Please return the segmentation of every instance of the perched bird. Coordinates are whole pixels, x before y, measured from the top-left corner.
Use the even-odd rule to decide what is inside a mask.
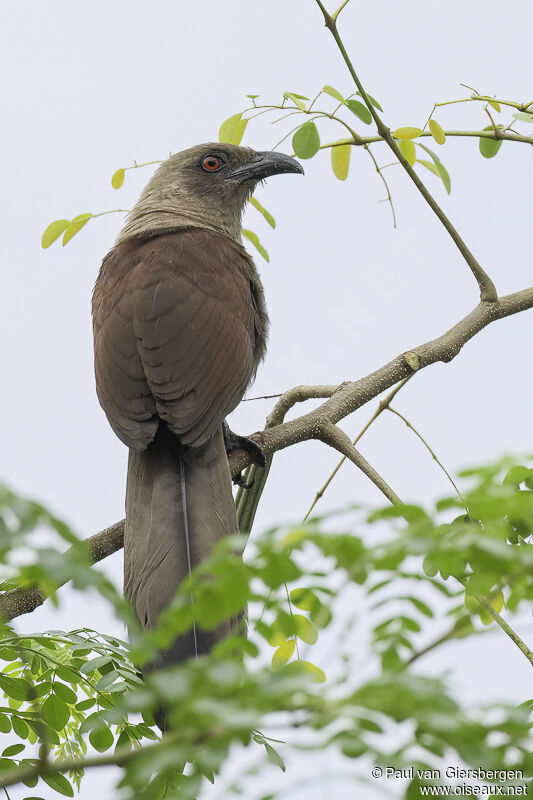
[[[225,425],[225,417],[239,404],[265,352],[268,321],[261,282],[253,261],[241,243],[241,214],[258,181],[279,173],[303,173],[298,161],[278,152],[256,152],[247,148],[215,143],[199,145],[171,156],[155,173],[129,215],[112,251],[105,257],[93,293],[93,319],[96,384],[99,400],[115,433],[129,449],[126,504],[124,589],[143,628],[152,628],[191,569],[209,556],[218,541],[238,530],[227,451],[239,447],[247,447],[259,464],[264,456],[251,440],[234,435]],[[160,654],[154,666],[168,665],[205,652],[232,628],[230,621],[213,633],[194,630],[178,638],[166,652]]]

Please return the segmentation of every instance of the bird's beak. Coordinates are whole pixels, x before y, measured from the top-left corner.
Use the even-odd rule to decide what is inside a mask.
[[[294,173],[303,174],[304,171],[300,163],[293,158],[283,153],[273,151],[257,152],[251,161],[235,169],[227,176],[230,181],[240,184],[248,181],[252,181],[256,182],[277,174],[288,173]]]

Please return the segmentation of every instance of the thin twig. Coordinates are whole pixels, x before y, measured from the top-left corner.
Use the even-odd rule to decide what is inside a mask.
[[[521,651],[533,667],[533,653],[527,645],[492,606],[488,600],[482,597],[474,596],[475,598],[490,615],[496,623]]]
[[[394,409],[389,405],[387,410],[401,419],[405,424],[418,438],[426,448],[440,468],[444,473],[452,485],[467,513],[468,513],[468,508],[465,500],[459,489],[448,470],[444,466],[434,451],[429,444],[414,426],[401,413]]]
[[[409,376],[399,383],[378,405],[377,409],[353,441],[353,445],[355,446],[377,418],[388,406],[391,401],[405,384],[409,381],[411,376]],[[339,461],[333,471],[329,476],[323,486],[318,490],[312,503],[304,517],[303,522],[307,520],[318,502],[320,500],[347,458],[345,454]]]
[[[323,14],[326,26],[329,30],[335,41],[349,71],[376,125],[379,135],[383,138],[394,153],[417,188],[450,235],[470,269],[478,284],[482,301],[492,303],[497,300],[497,291],[492,281],[475,258],[455,228],[406,159],[400,149],[390,130],[384,123],[371,102],[355,70],[338,31],[335,20],[326,10],[320,0],[316,1]]]

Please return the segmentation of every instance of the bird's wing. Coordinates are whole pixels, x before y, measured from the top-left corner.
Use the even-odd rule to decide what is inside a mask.
[[[115,413],[112,404],[133,424],[138,421],[139,414],[152,415],[143,428],[143,434],[154,436],[147,428],[154,420],[153,413],[163,420],[184,444],[197,446],[208,440],[241,399],[253,374],[255,336],[254,315],[249,278],[250,267],[243,249],[227,237],[202,229],[191,229],[158,236],[141,245],[135,255],[135,263],[128,273],[123,298],[109,315],[100,334],[102,353],[120,354],[121,361],[115,379],[112,374],[112,363],[99,371],[107,377],[99,396],[110,401],[104,408],[110,417]],[[139,438],[137,447],[145,446],[143,442]]]

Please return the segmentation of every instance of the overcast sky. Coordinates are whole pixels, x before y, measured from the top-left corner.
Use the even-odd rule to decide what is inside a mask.
[[[3,7],[0,31],[4,111],[1,206],[3,282],[0,311],[4,388],[0,399],[3,424],[1,478],[18,491],[43,501],[85,537],[122,517],[127,452],[110,429],[96,399],[93,380],[90,296],[99,265],[123,222],[120,213],[91,221],[66,248],[40,249],[42,230],[54,219],[131,206],[150,175],[150,167],[128,173],[123,189],[114,191],[109,178],[118,167],[161,158],[199,142],[217,139],[220,122],[243,108],[247,92],[277,103],[283,89],[311,96],[327,82],[346,95],[354,88],[313,0],[183,3],[94,0],[89,5],[56,0],[38,3],[23,1]],[[398,166],[387,170],[399,225],[394,230],[381,183],[366,153],[353,151],[349,179],[342,184],[331,173],[329,151],[306,163],[306,177],[274,177],[256,195],[278,220],[275,232],[250,208],[245,225],[257,232],[270,254],[269,265],[257,256],[272,322],[269,352],[249,396],[275,393],[303,383],[334,383],[363,376],[400,353],[442,333],[477,303],[476,285],[449,237]],[[452,0],[440,7],[423,2],[370,4],[353,1],[341,15],[340,29],[362,80],[382,105],[389,126],[423,125],[434,102],[468,96],[461,82],[504,99],[533,100],[531,72],[532,3],[514,0],[503,6],[486,0]],[[422,431],[449,470],[532,449],[530,343],[532,315],[528,312],[492,325],[475,338],[452,364],[429,367],[403,390],[395,405]],[[504,143],[496,159],[481,158],[476,139],[452,139],[438,151],[452,178],[451,196],[428,171],[421,176],[504,294],[532,284],[531,252],[533,152],[529,146]],[[466,701],[526,698],[529,675],[527,663],[499,631],[479,642],[451,645],[420,662],[420,669],[436,674],[449,673],[452,684]],[[424,502],[450,491],[440,471],[398,419],[384,414],[361,443],[361,451],[403,499]],[[277,454],[257,518],[257,529],[282,520],[299,520],[338,458],[320,444],[305,444]],[[47,606],[16,624],[20,631],[86,625],[121,632],[106,610],[66,590],[59,613]],[[383,503],[376,489],[351,467],[344,467],[322,502],[323,510],[351,502]],[[441,110],[436,117],[445,129],[479,129],[489,122],[478,106],[460,104]],[[328,755],[312,763],[321,776],[304,794],[310,800],[341,796],[348,786],[334,780],[335,762]],[[243,143],[259,149],[272,148],[286,130],[262,117],[250,124]],[[234,414],[232,427],[243,434],[262,427],[270,402],[244,403]],[[112,771],[87,778],[80,797],[111,796]],[[343,424],[354,435],[376,407],[376,401]],[[118,553],[105,566],[121,583],[122,559]],[[282,781],[291,781],[306,769],[296,758]],[[391,160],[383,144],[373,150],[381,164]],[[342,131],[324,127],[324,140],[343,137]],[[269,783],[254,782],[253,796],[265,793]],[[519,631],[531,638],[532,626],[527,619]],[[371,130],[355,121],[359,133]]]

